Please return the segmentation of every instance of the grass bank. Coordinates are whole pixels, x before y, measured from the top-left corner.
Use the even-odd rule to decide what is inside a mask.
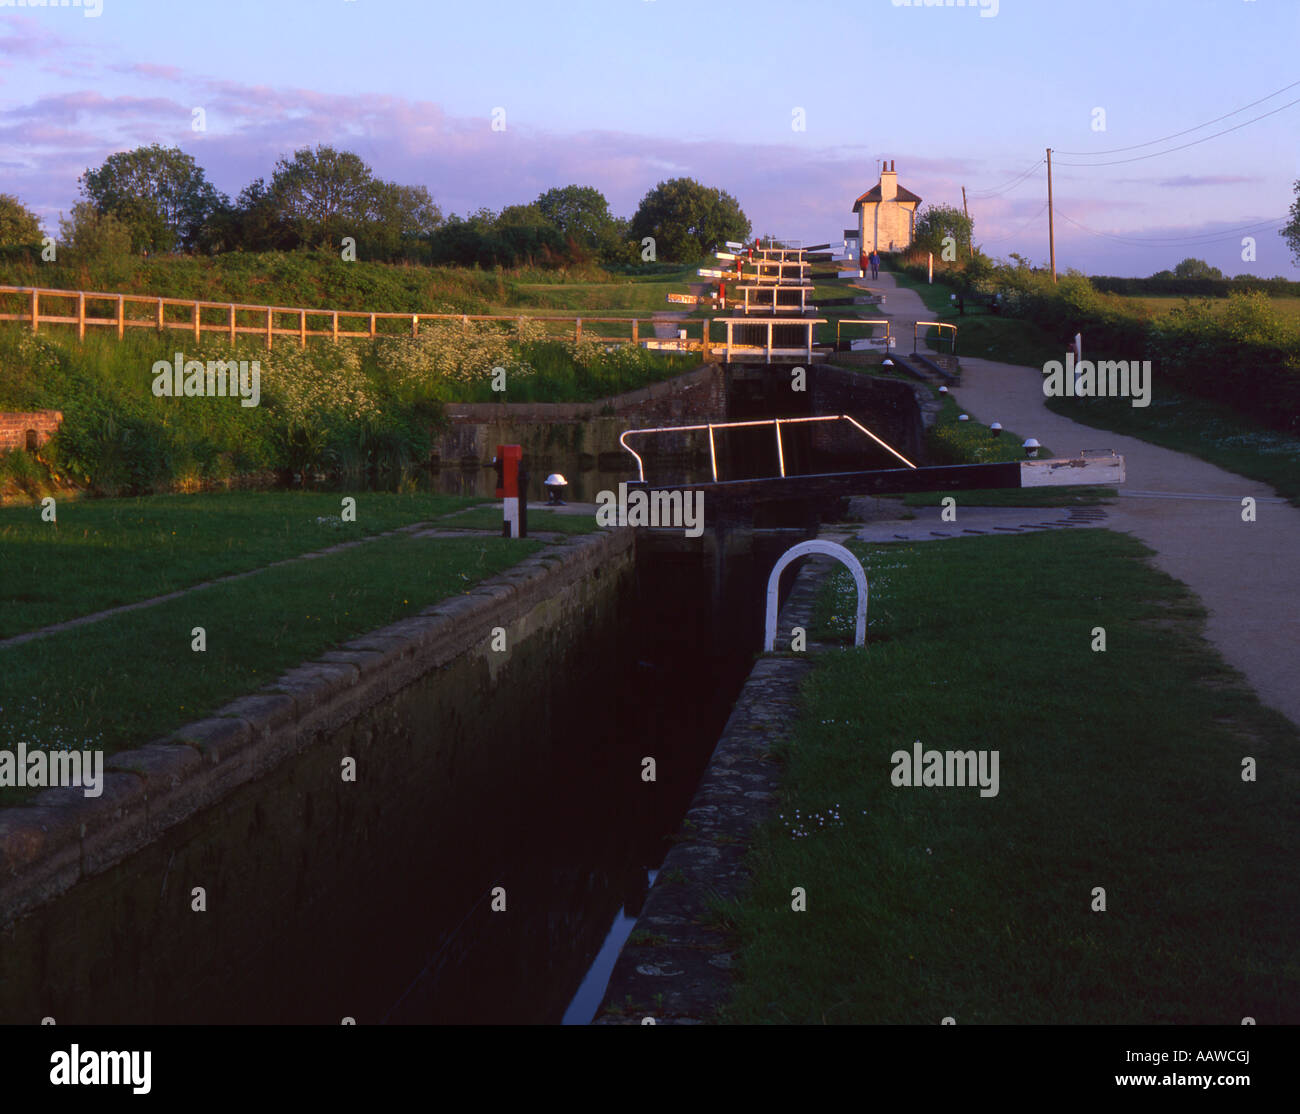
[[[868,647],[820,656],[804,690],[805,710],[791,736],[773,747],[785,770],[781,804],[751,849],[754,889],[743,902],[719,908],[735,934],[738,982],[723,1019],[731,1022],[908,1024],[967,1023],[1070,1024],[1238,1023],[1247,1014],[1266,1024],[1300,1022],[1300,983],[1293,928],[1300,911],[1300,876],[1289,867],[1300,835],[1300,732],[1262,705],[1198,634],[1203,610],[1183,585],[1148,566],[1146,549],[1127,536],[1091,531],[856,548],[866,563],[872,589]],[[997,750],[1000,791],[985,798],[977,788],[895,788],[892,755],[916,742],[937,750]],[[851,581],[840,575],[825,587],[816,625],[822,635],[843,637],[852,616]],[[807,912],[791,911],[794,886],[806,889]],[[1258,781],[1242,781],[1244,757],[1258,761]],[[1092,650],[1097,626],[1106,631],[1106,652]],[[1105,888],[1106,912],[1094,911],[1096,886]]]
[[[188,587],[214,578],[253,569],[280,560],[432,519],[482,501],[476,498],[419,493],[341,492],[238,492],[120,499],[57,501],[55,523],[44,522],[40,506],[0,508],[0,564],[4,569],[5,590],[0,602],[0,638]],[[354,499],[355,521],[343,522],[344,498]]]
[[[101,748],[108,753],[145,743],[205,716],[233,698],[256,691],[292,667],[361,634],[410,616],[511,566],[543,546],[540,541],[504,539],[490,534],[460,538],[423,538],[401,533],[308,561],[267,569],[248,578],[187,593],[179,598],[0,650],[0,714],[3,718],[6,747]],[[0,804],[13,803],[27,790],[0,789]],[[194,650],[195,627],[203,627],[206,649]]]
[[[284,338],[269,352],[247,339],[234,345],[208,337],[198,344],[141,330],[123,338],[33,334],[14,328],[0,330],[0,410],[54,409],[64,413],[59,433],[36,454],[4,455],[0,462],[0,487],[33,495],[65,486],[108,495],[197,490],[277,474],[320,473],[359,487],[367,477],[396,485],[430,461],[447,402],[593,401],[663,380],[698,366],[698,358],[605,344],[585,332],[581,338],[549,336],[545,324],[523,319],[512,322],[431,322],[417,336],[299,344]],[[185,361],[244,360],[256,371],[256,397],[206,397],[199,394],[177,397],[153,394],[161,381],[154,365],[174,363],[179,352]]]

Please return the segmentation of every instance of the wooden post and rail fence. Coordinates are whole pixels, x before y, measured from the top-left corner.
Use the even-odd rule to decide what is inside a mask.
[[[653,319],[620,317],[382,312],[305,308],[223,302],[146,295],[64,290],[0,285],[0,320],[28,324],[34,333],[45,325],[75,326],[79,340],[84,340],[88,329],[109,328],[121,340],[128,328],[150,328],[160,333],[171,330],[191,333],[197,343],[204,333],[219,333],[233,342],[239,335],[264,337],[268,351],[277,337],[292,337],[305,349],[309,337],[327,338],[333,342],[346,338],[373,338],[406,335],[418,338],[421,321],[458,321],[467,327],[471,321],[519,322],[526,320],[542,324],[545,330],[565,325],[564,336],[607,344],[640,344],[642,324],[651,324],[648,336],[654,336]],[[682,343],[683,350],[702,350],[707,357],[711,349],[707,319],[699,319],[701,338]],[[602,336],[590,328],[606,324],[630,325],[630,336]],[[381,327],[381,322],[400,322],[398,329]],[[690,327],[694,320],[675,322],[675,326]],[[15,310],[12,299],[22,299],[22,308]],[[325,325],[321,328],[309,328],[309,322]]]
[[[129,327],[189,333],[198,344],[205,333],[216,333],[233,342],[242,335],[263,338],[268,352],[276,338],[292,338],[305,349],[309,338],[325,338],[335,344],[342,339],[408,336],[418,338],[423,321],[511,323],[529,321],[541,325],[548,339],[586,339],[600,344],[644,346],[663,352],[699,352],[706,361],[717,354],[729,361],[737,354],[762,356],[768,362],[790,358],[814,359],[814,327],[826,323],[826,318],[784,317],[716,318],[726,330],[726,341],[712,339],[710,318],[674,319],[671,324],[673,331],[698,328],[699,338],[655,338],[655,318],[543,315],[379,312],[234,303],[149,295],[66,290],[0,285],[0,322],[17,322],[38,333],[42,326],[71,326],[83,341],[89,329],[109,329],[121,340]],[[740,344],[732,334],[735,326],[765,326],[768,333],[759,343]],[[801,327],[802,340],[774,348],[773,326]],[[597,331],[601,325],[619,325],[631,335],[605,336]],[[955,341],[956,327],[945,323],[919,322],[918,326],[952,329]],[[888,335],[888,321],[851,321],[855,324],[884,326]],[[641,324],[651,325],[643,340]],[[552,331],[562,325],[563,334]]]

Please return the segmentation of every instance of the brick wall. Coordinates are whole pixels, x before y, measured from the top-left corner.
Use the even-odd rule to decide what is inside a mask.
[[[62,412],[54,410],[43,410],[32,412],[0,412],[0,451],[29,448],[28,433],[34,433],[34,448],[43,445],[57,431],[62,419]]]

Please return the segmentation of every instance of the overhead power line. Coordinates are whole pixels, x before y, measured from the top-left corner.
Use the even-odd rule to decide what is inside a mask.
[[[1169,246],[1194,246],[1229,239],[1233,239],[1245,233],[1270,230],[1281,227],[1286,218],[1278,218],[1230,230],[1183,237],[1162,238],[1142,237],[1131,237],[1098,231],[1090,228],[1058,210],[1059,216],[1088,234],[1121,242],[1140,245]]]
[[[1300,81],[1297,81],[1221,116],[1176,133],[1138,144],[1125,147],[1095,151],[1058,151],[1054,153],[1070,156],[1098,156],[1125,152],[1165,142],[1182,136],[1219,122],[1273,98],[1290,89],[1300,85]]]
[[[1192,147],[1245,127],[1260,120],[1276,114],[1288,108],[1300,103],[1300,97],[1277,108],[1234,126],[1190,142],[1160,151],[1125,159],[1093,163],[1066,162],[1058,165],[1076,167],[1101,167],[1125,164],[1158,157]]]
[[[1046,159],[1040,158],[1024,172],[1014,178],[1004,185],[991,190],[983,191],[972,191],[971,198],[981,200],[990,199],[1006,192],[1025,179],[1044,163]]]
[[[1044,202],[1042,206],[1030,217],[1020,223],[1012,231],[990,239],[981,241],[981,247],[986,244],[997,243],[1018,236],[1027,227],[1041,217],[1046,210],[1048,204]]]

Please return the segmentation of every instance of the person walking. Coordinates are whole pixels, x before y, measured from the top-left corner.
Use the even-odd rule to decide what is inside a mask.
[[[878,279],[880,258],[877,249],[873,248],[870,256],[871,276],[873,280]]]

